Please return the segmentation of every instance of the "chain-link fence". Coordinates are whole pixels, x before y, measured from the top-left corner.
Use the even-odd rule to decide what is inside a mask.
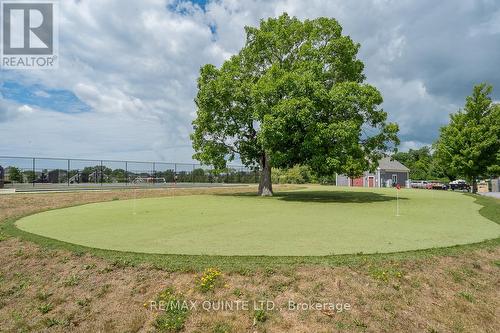
[[[56,187],[67,186],[93,187],[98,186],[157,186],[180,183],[257,183],[259,179],[259,173],[257,168],[234,165],[228,166],[226,170],[217,171],[210,167],[198,164],[107,160],[71,159],[25,157],[0,156],[0,164],[4,169],[4,179],[5,187],[47,187],[51,185]]]

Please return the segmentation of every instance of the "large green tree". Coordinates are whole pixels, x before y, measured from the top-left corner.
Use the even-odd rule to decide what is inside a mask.
[[[195,153],[194,158],[223,170],[228,162],[238,157],[246,165],[260,165],[261,174],[259,194],[272,196],[271,167],[288,168],[297,164],[308,165],[319,176],[341,173],[353,176],[361,174],[364,170],[376,168],[376,163],[387,149],[398,142],[396,124],[386,122],[387,115],[379,106],[383,101],[380,93],[372,86],[364,83],[363,64],[356,56],[360,45],[352,41],[350,37],[342,35],[342,28],[335,19],[323,18],[302,21],[284,14],[277,18],[262,20],[259,27],[246,27],[246,42],[243,48],[218,68],[210,64],[201,67],[198,83],[198,93],[196,98],[197,116],[193,123],[194,131],[191,136]]]
[[[439,138],[435,145],[436,149],[436,157],[445,168],[449,168],[458,175],[464,177],[472,182],[473,193],[477,192],[477,177],[486,175],[491,170],[497,169],[500,162],[499,158],[500,142],[500,105],[493,104],[490,95],[492,91],[492,86],[483,83],[475,86],[472,95],[467,97],[464,109],[450,116],[450,124],[441,128]]]
[[[453,181],[457,179],[457,175],[455,170],[451,169],[446,163],[442,163],[442,159],[440,157],[440,152],[435,149],[436,145],[437,144],[433,144],[434,154],[433,152],[431,163],[429,169],[429,175],[430,175],[429,179],[437,179]]]

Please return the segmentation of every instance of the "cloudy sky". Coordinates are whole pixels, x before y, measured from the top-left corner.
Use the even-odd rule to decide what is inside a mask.
[[[500,1],[403,1],[399,0],[347,1],[282,0],[278,1],[215,1],[115,0],[60,0],[59,66],[57,70],[0,71],[0,155],[21,155],[190,162],[192,153],[189,136],[195,111],[196,80],[200,66],[209,62],[218,66],[244,44],[244,25],[258,26],[259,20],[286,12],[302,19],[323,16],[336,18],[353,40],[361,43],[360,58],[364,61],[367,80],[381,91],[384,98],[383,109],[400,125],[401,151],[429,144],[436,139],[438,128],[447,122],[449,113],[461,107],[474,84],[485,81],[496,87],[493,98],[500,101]]]

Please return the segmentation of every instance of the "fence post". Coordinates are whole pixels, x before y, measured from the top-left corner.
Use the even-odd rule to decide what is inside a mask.
[[[101,159],[100,164],[100,184],[102,187],[103,183],[103,162]]]
[[[176,181],[177,175],[177,163],[174,163],[174,175],[173,179],[174,183],[178,182]]]
[[[126,185],[128,185],[129,176],[128,175],[128,163],[129,162],[125,161],[125,171]]]
[[[153,184],[157,183],[156,182],[156,173],[155,166],[155,162],[153,162],[152,165],[152,170]]]
[[[32,163],[33,179],[33,188],[35,185],[36,176],[35,171],[35,158],[33,158]]]
[[[70,159],[68,159],[67,168],[67,185],[70,186]]]
[[[195,175],[194,177],[195,164],[193,164],[192,167],[192,175],[191,175],[192,177],[191,178],[193,184],[195,181],[195,177],[194,179]]]

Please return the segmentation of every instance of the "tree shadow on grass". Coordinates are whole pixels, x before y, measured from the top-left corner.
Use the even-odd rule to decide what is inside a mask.
[[[349,191],[294,191],[292,192],[275,192],[273,198],[280,200],[292,202],[306,202],[329,203],[364,203],[383,202],[396,200],[396,196],[391,196],[373,192],[363,192],[357,191],[353,192]],[[225,196],[256,197],[258,195],[254,193],[239,193],[235,194],[219,194]],[[406,198],[400,198],[400,200],[409,200]]]

